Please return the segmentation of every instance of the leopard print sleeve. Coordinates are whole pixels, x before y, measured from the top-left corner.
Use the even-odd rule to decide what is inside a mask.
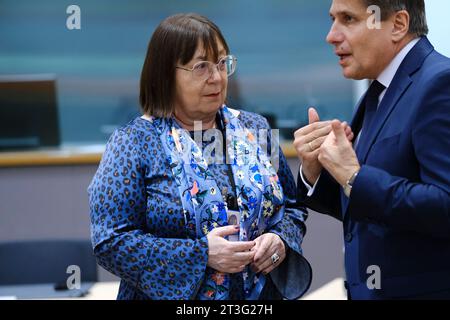
[[[208,246],[206,238],[193,240],[165,237],[151,233],[147,222],[152,201],[147,192],[147,179],[152,175],[150,163],[154,161],[165,162],[162,154],[157,148],[151,152],[144,152],[150,147],[146,144],[151,138],[138,128],[139,121],[117,130],[110,138],[98,169],[88,189],[91,221],[91,236],[95,255],[100,266],[121,278],[122,282],[119,292],[119,299],[134,299],[138,297],[146,299],[193,299],[204,276],[208,257]]]

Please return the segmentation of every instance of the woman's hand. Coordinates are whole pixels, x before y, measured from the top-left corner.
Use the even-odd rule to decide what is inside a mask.
[[[212,268],[220,272],[227,273],[238,273],[243,271],[246,265],[250,264],[253,260],[255,254],[255,250],[251,250],[255,247],[255,241],[241,242],[232,242],[223,238],[229,235],[236,234],[239,230],[239,226],[226,226],[213,229],[207,236],[209,252],[207,265]]]
[[[261,272],[265,275],[269,273],[277,267],[285,259],[286,255],[286,249],[284,243],[279,236],[273,233],[266,233],[255,239],[256,245],[256,251],[253,262],[251,266],[252,270],[257,273]],[[272,259],[273,255],[276,260],[275,263]],[[280,258],[276,259],[276,257],[277,256]]]

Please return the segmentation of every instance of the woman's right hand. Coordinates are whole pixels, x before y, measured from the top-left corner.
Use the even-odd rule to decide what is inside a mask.
[[[207,266],[220,272],[227,273],[238,273],[243,271],[246,265],[249,265],[253,260],[256,251],[254,249],[256,243],[254,241],[240,242],[229,241],[223,238],[229,235],[236,234],[239,230],[239,226],[232,226],[228,226],[216,228],[209,232],[207,236],[209,252]]]

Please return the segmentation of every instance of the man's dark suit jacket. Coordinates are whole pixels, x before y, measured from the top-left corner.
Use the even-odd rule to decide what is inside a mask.
[[[436,52],[427,38],[423,36],[403,61],[379,106],[370,131],[361,150],[360,158],[361,170],[354,183],[350,199],[345,200],[342,189],[327,171],[323,171],[312,197],[306,197],[307,190],[299,179],[299,200],[314,210],[334,217],[342,221],[344,227],[346,283],[349,296],[353,299],[419,298],[436,297],[450,298],[450,60]],[[370,289],[366,282],[373,273],[371,266],[380,267],[381,289]],[[362,116],[362,108],[358,107],[352,123],[352,127]]]

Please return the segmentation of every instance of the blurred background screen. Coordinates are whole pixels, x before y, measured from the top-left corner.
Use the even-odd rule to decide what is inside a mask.
[[[59,145],[59,126],[55,81],[53,77],[44,75],[40,76],[24,76],[0,77],[0,150],[4,150],[25,149],[43,147],[55,147]]]
[[[238,59],[238,70],[230,80],[229,98],[230,106],[265,114],[276,128],[282,129],[282,137],[290,139],[292,130],[305,124],[307,120],[307,106],[316,106],[323,119],[338,118],[349,121],[353,108],[353,82],[344,79],[331,46],[326,43],[325,38],[331,24],[328,12],[330,1],[290,0],[248,0],[244,2],[236,0],[219,1],[179,0],[128,1],[108,0],[80,0],[75,3],[81,8],[81,30],[67,30],[66,19],[70,16],[65,12],[70,2],[53,0],[30,1],[0,0],[0,74],[9,75],[52,73],[56,75],[58,94],[59,117],[62,144],[104,143],[115,128],[124,124],[139,114],[138,98],[139,78],[149,40],[154,30],[161,20],[170,15],[181,12],[196,12],[207,16],[220,27],[233,53]]]

